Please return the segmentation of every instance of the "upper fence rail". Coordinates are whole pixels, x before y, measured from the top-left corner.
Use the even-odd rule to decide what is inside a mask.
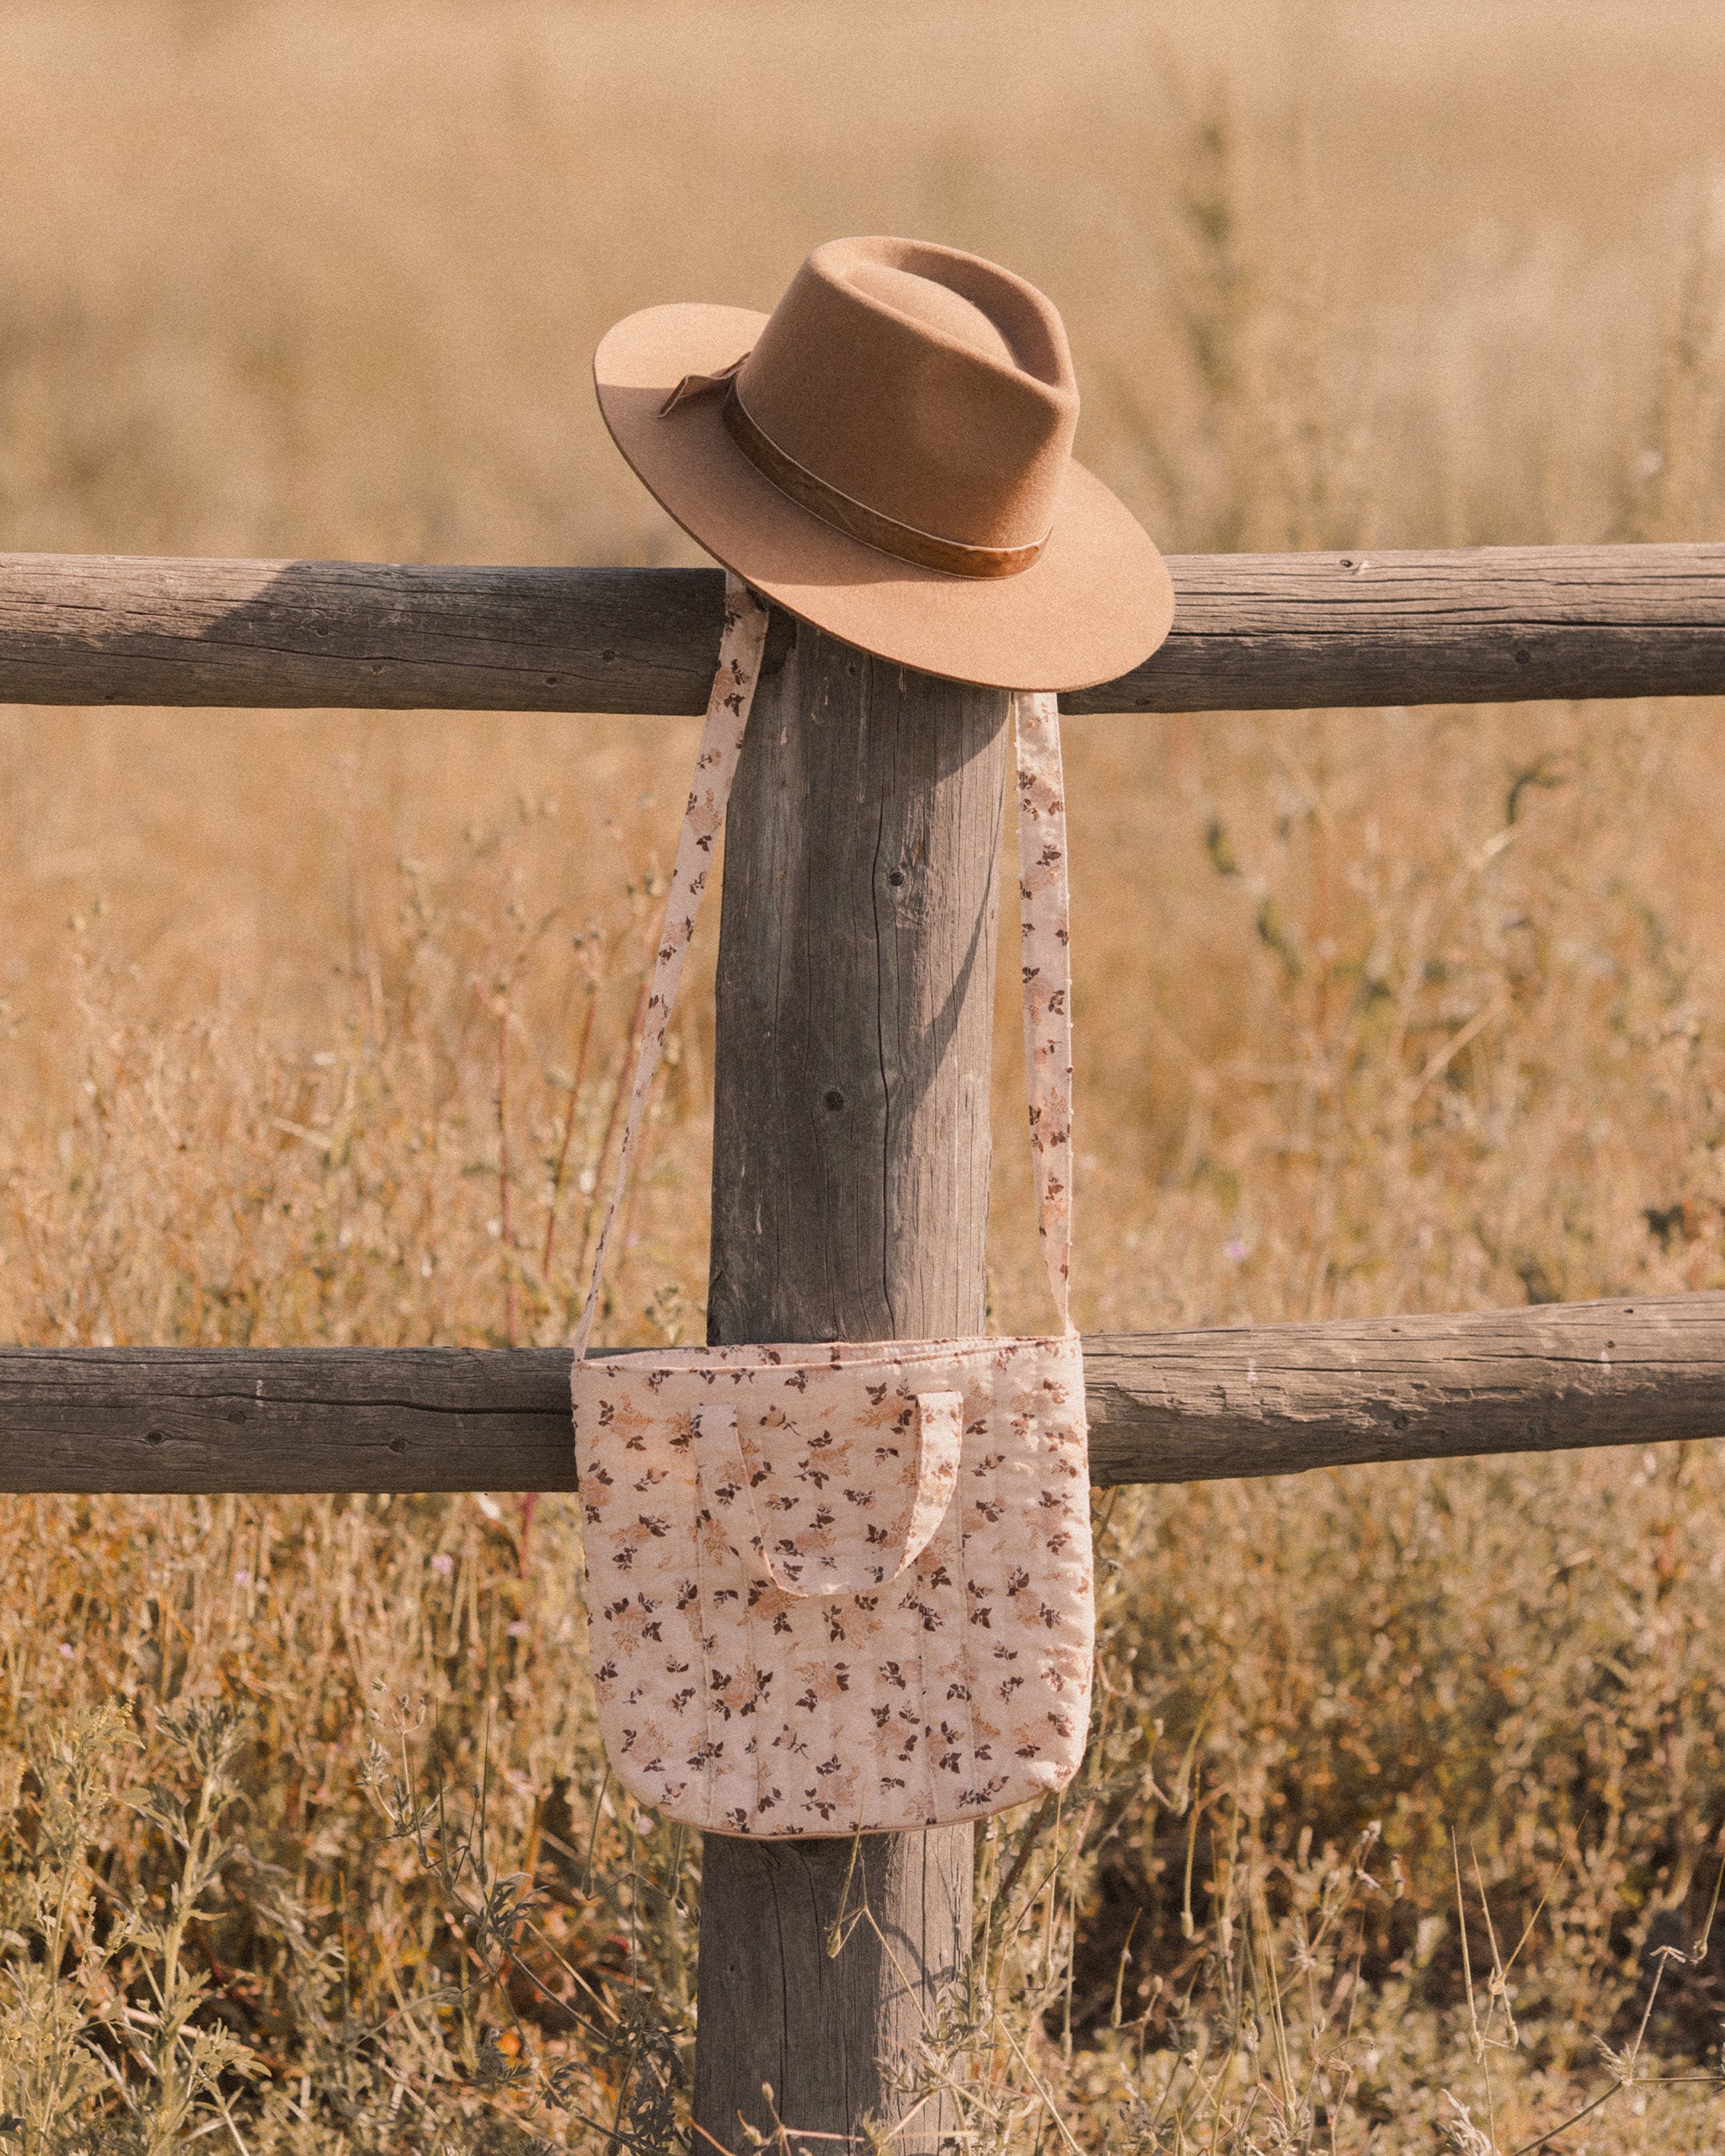
[[[718,640],[723,584],[718,570],[458,567],[0,554],[0,702],[93,705],[350,707],[694,714],[704,709]],[[1725,543],[1170,557],[1178,606],[1172,635],[1151,659],[1119,680],[1061,698],[1069,714],[1324,707],[1725,694]]]

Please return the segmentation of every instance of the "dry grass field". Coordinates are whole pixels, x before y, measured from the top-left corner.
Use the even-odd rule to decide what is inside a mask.
[[[1725,15],[1702,0],[1313,0],[1188,8],[1114,0],[0,0],[0,546],[18,549],[652,563],[695,558],[608,449],[586,388],[590,348],[617,314],[674,296],[768,302],[818,238],[898,229],[975,246],[1036,278],[1067,314],[1087,398],[1081,448],[1172,549],[1717,536],[1725,505]],[[1725,1927],[1697,1959],[1725,1840],[1725,1462],[1691,1446],[1122,1493],[1099,1508],[1105,1676],[1087,1778],[1059,1809],[990,1825],[975,1968],[918,2069],[962,2089],[975,2152],[1701,2152],[1721,2145]],[[692,2041],[696,1852],[611,1786],[584,1702],[577,1522],[568,1502],[441,1499],[0,1500],[0,2147],[38,2152],[669,2151]],[[692,728],[600,718],[0,710],[0,1338],[23,1342],[557,1342],[567,1337]],[[1081,1322],[1115,1327],[1445,1308],[1725,1286],[1725,702],[1073,721]],[[613,1337],[699,1337],[711,1024],[698,987],[682,1020],[614,1298]],[[1035,1323],[1012,1013],[1000,1014],[995,1315]]]

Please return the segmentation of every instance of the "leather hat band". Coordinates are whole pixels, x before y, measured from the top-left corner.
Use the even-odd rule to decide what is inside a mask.
[[[919,567],[965,578],[991,579],[1010,577],[1031,566],[1042,553],[1046,540],[1015,548],[984,547],[950,540],[900,522],[843,493],[782,451],[757,425],[741,403],[732,380],[721,413],[729,434],[750,462],[780,493],[830,526],[887,554]]]
[[[996,579],[1012,576],[1030,567],[1044,552],[1047,536],[1030,545],[1008,548],[982,547],[954,541],[910,526],[855,499],[807,468],[774,443],[747,412],[737,393],[736,376],[741,360],[718,376],[686,376],[661,408],[666,417],[683,403],[724,390],[721,416],[729,434],[741,452],[776,490],[825,524],[893,558],[927,569],[969,579]]]

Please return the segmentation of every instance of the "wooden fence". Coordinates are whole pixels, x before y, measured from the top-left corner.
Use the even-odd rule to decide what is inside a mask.
[[[1320,1467],[1704,1438],[1725,1434],[1725,1292],[1487,1312],[1087,1337],[1084,1343],[1093,1481],[1100,1485],[1176,1482],[1293,1473]],[[568,1351],[547,1348],[0,1348],[0,1491],[161,1493],[574,1490]]]
[[[699,713],[705,707],[722,602],[722,574],[709,569],[444,568],[356,563],[0,555],[0,702]],[[1151,660],[1121,680],[1061,699],[1071,715],[1725,694],[1725,544],[1171,558],[1178,602],[1172,633]]]
[[[705,707],[722,601],[722,574],[712,569],[527,568],[0,555],[0,702],[53,704],[556,711],[678,715]],[[1085,1342],[1097,1480],[1162,1481],[1290,1472],[1323,1465],[1712,1436],[1725,1430],[1725,1295],[1699,1295],[1490,1313],[1098,1337]],[[1133,675],[1061,700],[1072,715],[1725,693],[1725,544],[1172,558],[1178,603],[1173,633]],[[570,1488],[566,1357],[553,1350],[0,1350],[0,1490],[277,1492]],[[789,624],[777,616],[767,666],[782,665]]]
[[[914,1337],[975,1330],[982,1307],[986,1092],[966,1080],[966,1044],[986,1040],[1006,699],[873,663],[778,616],[732,811],[719,963],[712,1319],[716,1339]],[[706,702],[723,589],[717,571],[453,568],[0,556],[0,702],[694,713]],[[1322,1465],[1703,1438],[1725,1432],[1725,1294],[1440,1315],[1092,1337],[1084,1343],[1096,1479],[1112,1483],[1284,1473]],[[1177,621],[1163,649],[1123,680],[1061,700],[1071,714],[1725,694],[1725,545],[1174,558]],[[0,1490],[92,1492],[571,1489],[567,1353],[547,1349],[0,1349]],[[938,2105],[909,2105],[895,2073],[924,2008],[962,1966],[970,1918],[969,1829],[869,1838],[852,1872],[848,1844],[706,1842],[694,2116],[702,2147],[729,2148],[774,2125],[763,2082],[799,2150],[853,2143],[868,2115],[897,2124],[903,2156],[943,2146],[953,2123]],[[923,903],[911,925],[889,930],[895,996],[880,987],[873,857],[887,841],[916,862]],[[952,1054],[930,1049],[930,953],[968,953],[941,1012]],[[759,1110],[800,1090],[848,1106],[843,1134]],[[874,1917],[832,1963],[822,1945],[843,1902],[863,1894]],[[870,802],[869,852],[848,845],[843,803]],[[921,1177],[914,1220],[893,1215],[894,1179]],[[936,803],[936,776],[964,767],[982,777]],[[822,1026],[811,1027],[809,949],[818,951]]]

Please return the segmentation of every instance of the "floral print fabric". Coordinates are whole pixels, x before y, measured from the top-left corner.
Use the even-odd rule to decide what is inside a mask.
[[[922,1828],[976,1817],[1065,1785],[1081,1763],[1087,1724],[1093,1626],[1082,1360],[1075,1335],[1063,1339],[689,1349],[591,1361],[579,1372],[574,1390],[595,1689],[606,1746],[621,1780],[642,1801],[688,1824],[741,1834],[825,1835]],[[919,1396],[961,1394],[964,1443],[948,1502],[922,1552],[893,1578],[916,1488],[909,1459]],[[879,1550],[882,1582],[848,1593],[786,1593],[779,1577]]]
[[[590,1289],[574,1347],[577,1365],[584,1356],[597,1309],[609,1238],[624,1194],[649,1095],[657,1068],[724,814],[755,693],[770,615],[768,606],[740,579],[728,571],[720,650],[673,871],[611,1203],[600,1234]]]
[[[1064,818],[1055,698],[1015,699],[1023,952],[1031,1123],[1043,1247],[1063,1331],[1052,1338],[734,1346],[585,1358],[601,1286],[598,1267],[579,1335],[571,1385],[585,1532],[593,1675],[602,1732],[619,1778],[644,1802],[692,1826],[744,1835],[815,1836],[925,1828],[979,1817],[1065,1785],[1081,1764],[1087,1724],[1094,1633],[1082,1353],[1068,1315],[1071,1204],[1071,1018]],[[767,609],[730,576],[724,638],[656,966],[617,1189],[620,1197],[752,701]]]
[[[1062,1330],[1070,1332],[1069,1293],[1071,1224],[1072,1087],[1070,931],[1064,796],[1057,697],[1052,694],[1021,694],[1014,698],[1024,1023],[1031,1133],[1042,1249]]]

